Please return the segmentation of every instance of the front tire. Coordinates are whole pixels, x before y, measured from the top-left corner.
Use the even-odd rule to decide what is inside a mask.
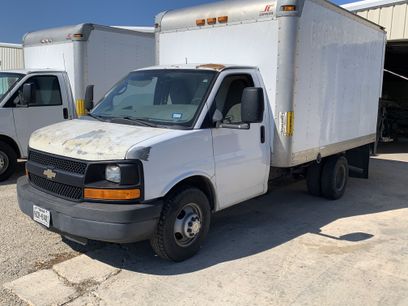
[[[200,249],[209,231],[211,216],[211,212],[208,199],[202,191],[193,187],[186,187],[179,190],[166,199],[162,211],[156,230],[150,241],[152,247],[156,253],[161,258],[178,262],[188,259],[197,253]]]
[[[11,175],[15,172],[17,164],[17,155],[13,148],[8,144],[4,142],[0,141],[0,182],[7,180]]]

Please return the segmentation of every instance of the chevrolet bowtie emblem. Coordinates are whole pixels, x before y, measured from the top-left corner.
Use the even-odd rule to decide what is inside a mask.
[[[48,170],[44,170],[43,175],[47,177],[49,180],[53,180],[56,176],[56,175],[57,174],[50,169],[46,169]]]

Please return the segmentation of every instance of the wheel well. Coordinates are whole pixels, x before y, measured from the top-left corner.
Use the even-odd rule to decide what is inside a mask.
[[[21,159],[21,153],[19,149],[17,144],[16,143],[13,139],[7,136],[1,135],[0,136],[0,141],[2,141],[6,143],[11,146],[16,153],[19,159],[20,157]]]
[[[207,197],[209,201],[211,209],[213,212],[215,209],[215,191],[213,185],[209,179],[205,177],[201,176],[192,176],[181,181],[174,186],[167,194],[170,194],[178,189],[185,187],[195,187],[201,190]]]

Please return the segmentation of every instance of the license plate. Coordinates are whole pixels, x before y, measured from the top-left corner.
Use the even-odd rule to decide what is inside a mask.
[[[33,220],[47,227],[48,229],[50,226],[50,211],[49,211],[45,209],[34,205],[33,208]]]

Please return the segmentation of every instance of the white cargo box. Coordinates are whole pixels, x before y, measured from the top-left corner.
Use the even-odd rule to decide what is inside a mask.
[[[134,28],[130,29],[90,24],[81,24],[77,25],[44,30],[25,34],[23,39],[25,68],[32,70],[45,68],[66,71],[68,75],[76,103],[83,103],[86,85],[95,85],[94,92],[94,98],[95,102],[99,101],[108,90],[119,80],[132,70],[153,65],[155,58],[154,33],[147,28]]]
[[[381,94],[385,41],[385,33],[382,28],[333,4],[322,0],[243,1],[237,0],[204,5],[175,11],[165,12],[157,17],[156,50],[158,64],[165,65],[192,63],[211,63],[258,67],[264,82],[274,124],[270,130],[271,140],[272,166],[289,167],[315,160],[319,154],[323,157],[370,143],[375,141],[379,98]],[[208,19],[219,18],[227,23],[208,24]],[[283,10],[285,5],[293,6],[294,10]],[[204,25],[199,25],[204,19]]]

